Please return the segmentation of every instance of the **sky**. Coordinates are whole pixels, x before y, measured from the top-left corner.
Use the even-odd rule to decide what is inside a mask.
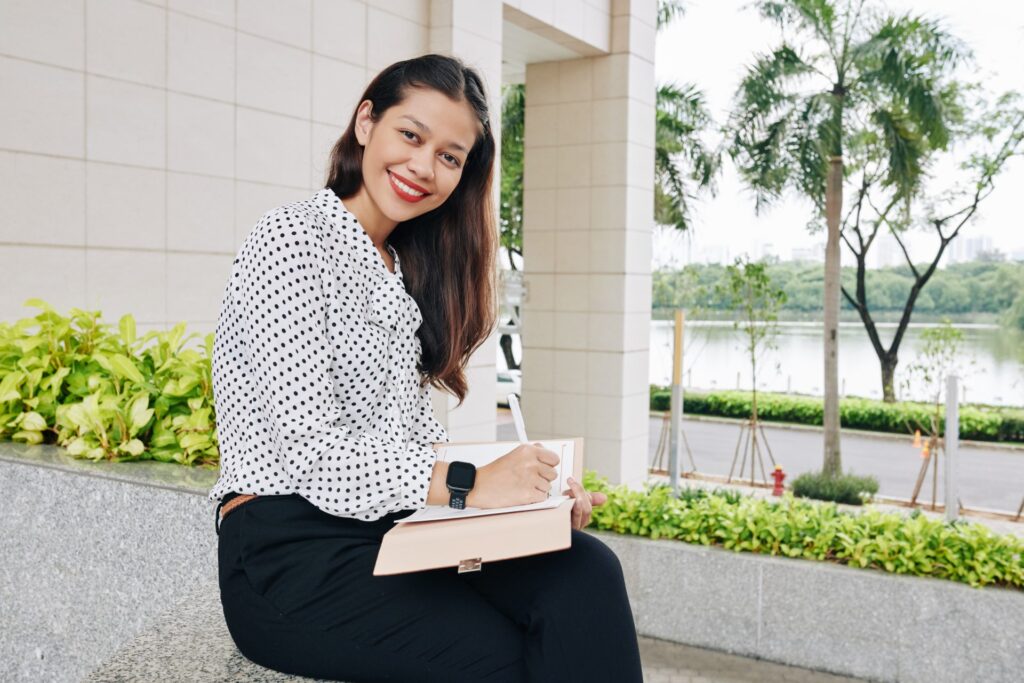
[[[735,88],[754,55],[779,43],[776,27],[762,20],[746,0],[685,0],[686,14],[659,32],[656,47],[655,72],[657,82],[695,83],[705,94],[712,115],[718,124],[725,121]],[[742,185],[727,159],[716,197],[697,204],[693,235],[687,240],[673,230],[656,230],[654,254],[661,254],[654,266],[684,263],[701,255],[714,260],[730,260],[744,251],[756,258],[768,250],[788,261],[793,249],[824,242],[824,234],[809,235],[805,226],[812,213],[809,202],[792,195],[757,217],[752,196]],[[976,77],[995,93],[1010,89],[1024,93],[1024,4],[1009,0],[881,0],[890,10],[923,14],[944,20],[946,29],[973,48],[977,69]],[[990,236],[992,246],[1010,254],[1024,252],[1024,221],[1015,203],[1024,187],[1024,158],[1016,157],[996,180],[996,190],[981,206],[978,217],[962,229],[960,238]],[[932,239],[918,234],[911,239],[912,257],[922,260],[936,248]],[[843,265],[853,262],[844,246]]]

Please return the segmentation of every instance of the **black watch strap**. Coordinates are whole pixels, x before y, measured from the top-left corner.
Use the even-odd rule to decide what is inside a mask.
[[[465,492],[450,490],[450,501],[449,506],[454,509],[464,509],[466,505],[466,499],[468,492]]]

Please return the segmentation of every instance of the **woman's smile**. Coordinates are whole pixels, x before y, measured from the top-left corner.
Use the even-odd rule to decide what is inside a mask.
[[[400,198],[407,202],[414,203],[422,200],[430,194],[424,188],[389,170],[387,170],[391,187]]]

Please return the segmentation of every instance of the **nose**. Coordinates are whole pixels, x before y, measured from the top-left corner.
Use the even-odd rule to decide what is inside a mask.
[[[433,152],[425,147],[417,151],[411,157],[407,165],[410,172],[418,179],[427,182],[433,182],[434,178],[434,167],[433,169],[434,157]]]

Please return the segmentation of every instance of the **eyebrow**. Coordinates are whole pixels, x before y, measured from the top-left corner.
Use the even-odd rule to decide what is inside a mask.
[[[430,135],[430,128],[426,125],[410,115],[403,115],[399,118],[405,118],[409,120],[426,133]],[[454,148],[464,153],[468,153],[468,150],[460,144],[455,142],[451,142],[450,145]]]

